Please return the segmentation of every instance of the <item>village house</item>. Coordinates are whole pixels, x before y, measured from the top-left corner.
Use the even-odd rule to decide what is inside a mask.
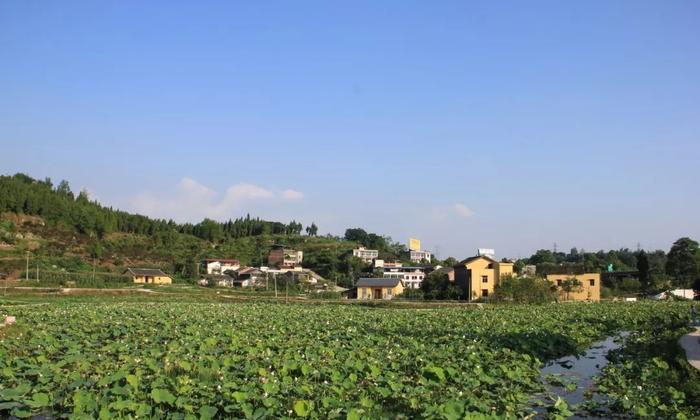
[[[251,281],[248,279],[243,279],[243,280],[224,274],[210,274],[201,279],[197,283],[201,286],[209,286],[213,285],[221,287],[226,287],[230,288],[237,287],[247,287],[251,286]]]
[[[455,284],[462,289],[462,295],[469,301],[482,298],[487,298],[492,295],[503,277],[513,275],[513,268],[514,264],[511,262],[500,262],[489,256],[485,255],[480,255],[466,259],[454,267],[454,274]]]
[[[361,259],[366,263],[370,263],[374,260],[378,258],[379,254],[379,250],[372,250],[361,247],[357,249],[353,249],[353,256],[357,257]]]
[[[383,275],[384,278],[402,279],[405,288],[418,289],[425,278],[426,274],[422,267],[385,267]]]
[[[259,286],[264,285],[267,279],[267,275],[261,270],[257,268],[250,267],[246,267],[240,269],[236,271],[236,276],[239,281],[243,282],[247,282],[247,286],[242,287],[253,286]]]
[[[586,273],[582,274],[549,274],[546,276],[547,280],[557,287],[557,295],[560,300],[585,301],[600,301],[601,289],[601,275],[598,273]],[[568,292],[562,287],[566,285],[565,282],[570,279],[576,279],[581,284]]]
[[[360,278],[357,282],[357,300],[389,300],[403,293],[404,289],[404,285],[401,279],[395,278]]]
[[[430,263],[432,258],[432,254],[431,253],[427,251],[415,250],[411,250],[409,255],[410,261],[415,263],[419,263],[425,260],[429,263]]]
[[[205,259],[206,271],[207,274],[224,274],[228,271],[237,271],[240,267],[240,261],[235,259]]]
[[[133,279],[133,283],[144,284],[172,284],[172,278],[170,277],[159,269],[135,268],[127,268],[123,273],[123,275],[131,277]]]
[[[303,252],[288,248],[283,245],[278,245],[273,246],[268,256],[268,264],[270,267],[283,268],[289,268],[300,267],[303,261]]]
[[[232,287],[236,286],[235,280],[232,276],[224,274],[211,274],[206,277],[209,282],[221,287]]]
[[[373,269],[382,268],[393,268],[402,267],[403,265],[402,263],[398,262],[388,262],[382,259],[375,259],[372,263],[372,267]]]

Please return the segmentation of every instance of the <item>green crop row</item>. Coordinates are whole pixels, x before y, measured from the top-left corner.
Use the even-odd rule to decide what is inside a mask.
[[[11,308],[18,322],[0,333],[0,416],[25,417],[44,414],[56,417],[249,418],[460,418],[473,416],[522,418],[531,414],[531,395],[544,390],[539,372],[544,361],[580,352],[593,341],[623,330],[644,331],[663,324],[676,328],[687,312],[685,304],[576,304],[537,306],[505,306],[482,308],[397,309],[334,305],[284,305],[253,303],[222,304],[208,303],[91,303],[69,302]]]

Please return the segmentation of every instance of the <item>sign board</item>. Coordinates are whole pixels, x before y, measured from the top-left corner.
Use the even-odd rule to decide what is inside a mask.
[[[495,250],[493,249],[479,248],[478,251],[478,256],[483,256],[494,257],[495,255]]]
[[[417,239],[411,238],[409,240],[409,250],[414,251],[420,251],[421,249],[421,241]]]

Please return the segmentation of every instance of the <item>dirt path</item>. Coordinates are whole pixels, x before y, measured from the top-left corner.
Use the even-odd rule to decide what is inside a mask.
[[[700,327],[695,327],[695,331],[688,334],[682,337],[680,341],[680,344],[686,352],[686,356],[690,364],[697,369],[700,370]]]

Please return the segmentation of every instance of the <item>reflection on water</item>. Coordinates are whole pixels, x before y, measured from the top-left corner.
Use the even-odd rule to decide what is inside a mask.
[[[564,357],[550,363],[543,368],[541,372],[542,379],[545,384],[548,393],[559,396],[567,402],[571,410],[577,414],[573,418],[596,418],[589,414],[576,412],[572,406],[578,405],[591,400],[601,402],[595,398],[593,378],[601,373],[602,369],[608,364],[607,356],[610,351],[620,348],[623,340],[629,333],[625,332],[618,336],[610,337],[605,340],[593,343],[582,355]],[[542,416],[546,413],[544,408],[535,410]]]

